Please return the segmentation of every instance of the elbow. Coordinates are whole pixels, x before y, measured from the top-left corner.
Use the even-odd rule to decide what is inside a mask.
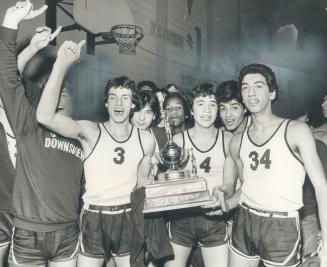
[[[38,109],[36,113],[36,118],[38,122],[39,123],[45,126],[49,126],[50,125],[52,120],[52,116],[49,114],[44,113],[39,111]]]

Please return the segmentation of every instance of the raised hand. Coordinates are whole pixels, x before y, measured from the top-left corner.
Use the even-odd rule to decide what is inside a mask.
[[[78,43],[78,44],[72,41],[65,41],[60,47],[57,53],[57,61],[59,61],[64,67],[68,67],[75,62],[80,58],[81,49],[85,43],[85,40],[83,40]]]
[[[45,5],[39,9],[35,10],[33,10],[33,4],[29,1],[31,0],[28,0],[24,1],[20,1],[16,3],[16,5],[7,9],[4,20],[2,26],[13,29],[18,29],[18,26],[21,21],[35,18],[41,14],[47,9],[47,5]]]
[[[38,27],[36,30],[36,32],[32,38],[30,42],[30,46],[35,50],[38,51],[46,47],[49,43],[51,41],[59,34],[62,28],[60,25],[51,35],[51,29],[48,27],[44,26],[42,27]]]

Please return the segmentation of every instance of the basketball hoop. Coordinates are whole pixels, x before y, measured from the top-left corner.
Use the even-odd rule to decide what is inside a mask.
[[[116,25],[111,28],[111,32],[113,35],[119,47],[119,53],[123,54],[134,55],[136,54],[135,49],[136,51],[136,47],[142,38],[144,37],[142,28],[138,26],[134,25],[126,24],[119,24],[121,25]]]

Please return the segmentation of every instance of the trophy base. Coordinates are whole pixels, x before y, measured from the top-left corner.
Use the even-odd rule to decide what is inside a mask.
[[[160,173],[158,176],[158,180],[161,181],[168,181],[182,179],[186,179],[191,178],[191,175],[189,170],[170,170],[164,173]]]
[[[163,211],[179,209],[201,206],[209,202],[210,202],[210,195],[207,186],[206,180],[203,178],[190,178],[190,179],[163,181],[148,185],[145,188],[146,199],[145,200],[143,213],[147,213]]]

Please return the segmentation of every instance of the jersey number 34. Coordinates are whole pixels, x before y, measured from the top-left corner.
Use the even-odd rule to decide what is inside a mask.
[[[252,163],[250,165],[251,169],[255,171],[258,167],[260,165],[264,165],[265,170],[266,169],[270,169],[271,162],[270,157],[270,149],[266,149],[266,150],[260,158],[259,160],[259,155],[257,151],[251,151],[248,157],[252,159]]]

